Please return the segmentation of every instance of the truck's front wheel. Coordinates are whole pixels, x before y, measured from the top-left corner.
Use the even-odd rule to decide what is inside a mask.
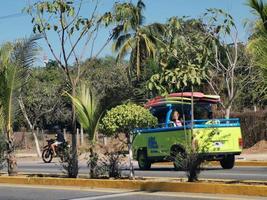
[[[233,155],[229,155],[225,156],[221,161],[220,159],[220,163],[223,169],[232,169],[234,167],[235,161],[235,156]]]
[[[138,164],[140,169],[143,170],[149,170],[151,167],[151,160],[150,162],[147,158],[147,155],[145,151],[140,151],[138,157]]]

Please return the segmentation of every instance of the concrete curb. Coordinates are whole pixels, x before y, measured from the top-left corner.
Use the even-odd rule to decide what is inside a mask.
[[[83,179],[61,178],[49,178],[27,177],[0,177],[0,183],[11,184],[39,185],[47,185],[54,186],[52,185],[63,186],[74,186],[94,188],[112,188],[121,189],[119,188],[146,191],[154,191],[177,192],[199,193],[222,194],[240,195],[255,196],[267,196],[267,185],[250,185],[240,184],[212,183],[203,183],[199,182],[195,183],[167,181],[136,180],[116,180],[94,179]]]
[[[254,167],[261,166],[267,166],[267,161],[237,161],[236,163],[235,161],[235,166],[256,166]],[[173,163],[171,162],[162,162],[160,163],[156,163],[152,165],[159,166],[173,166]],[[204,165],[209,166],[220,166],[220,163],[215,161],[211,161],[213,162],[210,162]]]

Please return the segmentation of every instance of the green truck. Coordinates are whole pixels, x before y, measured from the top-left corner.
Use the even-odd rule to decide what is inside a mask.
[[[235,118],[225,119],[213,119],[212,106],[220,102],[219,96],[205,95],[202,93],[174,93],[164,97],[157,97],[149,101],[145,106],[154,116],[158,118],[159,123],[157,127],[149,128],[144,128],[135,130],[135,136],[133,142],[133,158],[138,161],[140,169],[146,170],[150,169],[152,163],[168,161],[173,161],[173,155],[180,153],[186,153],[187,149],[193,145],[195,140],[198,146],[205,146],[205,151],[200,152],[204,160],[213,161],[220,161],[221,166],[225,169],[229,169],[233,168],[235,161],[235,155],[239,155],[242,150],[242,139],[239,119]],[[174,111],[179,112],[181,117],[182,125],[176,127],[172,121],[172,114]],[[192,119],[192,109],[194,114],[194,119]],[[174,167],[178,169],[178,165],[177,167],[174,161]]]

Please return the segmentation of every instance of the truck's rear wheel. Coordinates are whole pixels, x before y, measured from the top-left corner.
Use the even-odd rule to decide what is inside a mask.
[[[138,155],[138,164],[140,169],[143,170],[149,170],[151,167],[151,160],[150,162],[147,158],[147,155],[145,151],[140,151]]]
[[[234,167],[235,161],[235,156],[233,155],[229,155],[225,156],[221,161],[220,159],[220,163],[223,169],[232,169]]]

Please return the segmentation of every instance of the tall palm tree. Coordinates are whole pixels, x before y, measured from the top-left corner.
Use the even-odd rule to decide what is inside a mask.
[[[247,49],[252,54],[255,65],[262,67],[266,69],[267,69],[267,3],[265,3],[261,0],[248,0],[248,5],[252,8],[255,15],[259,16],[259,20],[257,21],[255,26],[254,33],[251,37],[249,41]]]
[[[13,119],[17,109],[17,101],[21,87],[25,84],[28,71],[29,67],[33,64],[37,51],[36,40],[39,38],[35,37],[32,37],[28,39],[19,40],[13,43],[9,42],[4,44],[0,47],[0,111],[0,115],[2,119],[2,127],[3,131],[6,135],[8,143],[8,154],[7,158],[8,166],[8,171],[9,175],[15,175],[17,172],[16,158],[14,153],[13,136]]]
[[[156,41],[153,35],[159,32],[163,32],[163,25],[156,23],[150,25],[144,26],[144,21],[143,10],[145,9],[145,5],[142,0],[139,0],[136,5],[129,3],[119,3],[115,4],[114,13],[115,19],[118,24],[114,30],[115,33],[113,39],[114,39],[113,50],[118,53],[117,56],[117,60],[120,60],[126,57],[129,52],[131,55],[131,61],[132,67],[134,67],[136,71],[137,78],[140,79],[141,69],[144,61],[149,57],[155,58],[156,52]]]
[[[98,126],[101,115],[98,104],[97,104],[93,95],[89,87],[86,86],[86,84],[82,83],[77,92],[77,96],[72,96],[71,94],[67,93],[67,95],[71,98],[72,102],[75,107],[76,115],[77,113],[77,118],[80,124],[84,129],[88,135],[89,137],[90,146],[89,148],[90,156],[91,160],[92,160],[94,153],[94,145],[96,134],[97,126]],[[91,177],[94,177],[94,170],[91,162],[89,162],[90,174]]]

